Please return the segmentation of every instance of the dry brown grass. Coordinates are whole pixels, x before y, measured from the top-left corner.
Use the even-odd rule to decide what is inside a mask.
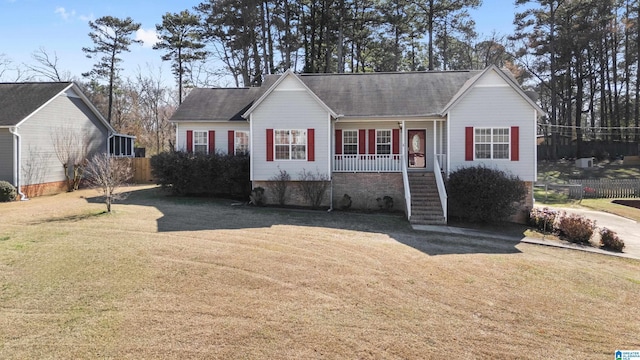
[[[114,204],[114,215],[102,214],[103,204],[89,199],[97,193],[90,190],[34,199],[28,202],[0,204],[0,358],[113,358],[334,359],[514,358],[610,358],[615,349],[640,349],[640,262],[589,253],[501,241],[471,239],[414,232],[401,217],[317,212],[301,212],[231,206],[227,201],[157,197],[156,189],[146,188],[133,194],[125,204]]]

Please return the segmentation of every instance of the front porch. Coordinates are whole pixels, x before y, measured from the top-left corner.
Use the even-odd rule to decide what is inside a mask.
[[[423,224],[442,225],[446,224],[447,198],[444,182],[448,167],[446,125],[445,120],[421,121],[387,121],[360,123],[361,122],[336,123],[334,142],[335,146],[332,156],[332,170],[340,185],[335,188],[339,196],[356,194],[360,198],[372,200],[386,193],[395,193],[396,205],[405,212],[409,221],[415,224]],[[382,183],[364,174],[389,174],[379,179],[386,179],[387,183]],[[350,174],[350,185],[342,184],[343,174]]]

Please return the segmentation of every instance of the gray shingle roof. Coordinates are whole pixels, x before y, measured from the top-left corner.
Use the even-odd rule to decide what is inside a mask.
[[[172,117],[171,121],[239,121],[244,120],[241,115],[247,110],[260,95],[258,94],[264,91],[263,87],[256,87],[252,88],[215,88],[211,89],[203,88],[194,88],[184,100]]]
[[[71,84],[70,82],[50,82],[48,83],[0,83],[0,126],[12,126],[17,124]]]
[[[434,115],[439,114],[448,102],[469,79],[481,72],[479,71],[462,71],[460,72],[423,72],[389,73],[337,74],[331,75],[317,74],[305,74],[300,76],[301,80],[328,106],[337,113],[349,117],[370,116],[374,117],[417,116]]]
[[[379,117],[426,116],[439,114],[456,93],[472,78],[482,71],[450,71],[446,72],[369,73],[349,74],[303,74],[297,75],[324,103],[336,113],[349,117]],[[222,89],[194,89],[182,104],[172,118],[173,121],[208,121],[243,120],[242,115],[277,79],[280,75],[268,75],[260,88]]]

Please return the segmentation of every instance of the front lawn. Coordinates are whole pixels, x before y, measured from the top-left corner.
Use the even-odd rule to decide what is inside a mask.
[[[474,358],[609,358],[616,349],[637,349],[640,330],[640,261],[514,242],[439,235],[413,231],[403,217],[387,215],[298,211],[233,206],[231,201],[164,197],[154,187],[141,187],[123,204],[115,204],[111,215],[103,214],[104,205],[94,201],[95,191],[88,190],[0,205],[0,359],[38,358],[137,359],[175,358],[270,359],[416,359],[453,357]]]

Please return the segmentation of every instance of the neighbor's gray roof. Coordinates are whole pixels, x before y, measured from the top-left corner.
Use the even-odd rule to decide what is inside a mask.
[[[312,91],[330,108],[336,113],[349,117],[383,117],[439,115],[450,99],[471,79],[482,71],[448,71],[444,72],[369,73],[347,74],[301,74],[297,75],[308,88]],[[172,118],[173,121],[182,121],[243,120],[242,115],[281,75],[268,75],[260,88],[222,89],[194,89],[182,104]]]
[[[66,82],[28,83],[0,83],[0,126],[12,126],[16,125],[56,95],[72,84],[71,82]]]

